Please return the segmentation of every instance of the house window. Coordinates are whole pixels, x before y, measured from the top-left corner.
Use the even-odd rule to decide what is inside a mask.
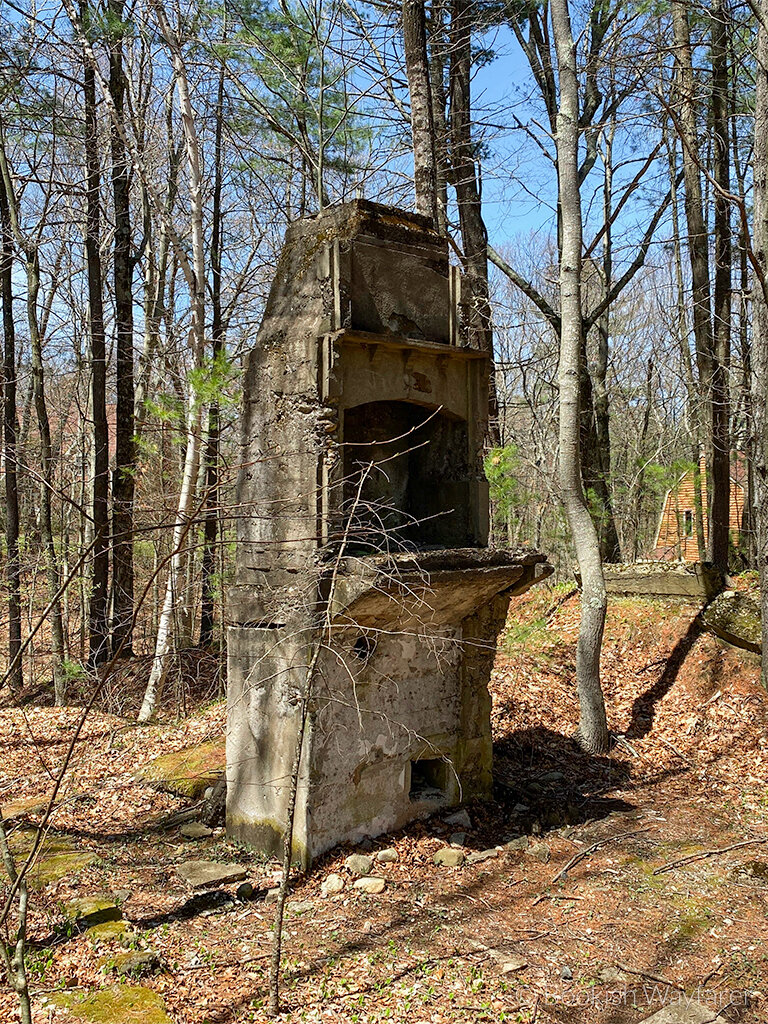
[[[693,532],[693,512],[689,510],[684,511],[683,534],[686,538],[692,536]]]

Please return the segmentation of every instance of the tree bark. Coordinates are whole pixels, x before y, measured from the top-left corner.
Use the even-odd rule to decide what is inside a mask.
[[[205,460],[205,499],[204,532],[201,585],[200,647],[209,647],[213,644],[215,632],[215,578],[217,559],[219,523],[219,468],[220,410],[218,397],[214,395],[209,407]],[[211,277],[212,335],[212,353],[214,373],[224,360],[225,329],[223,321],[221,300],[223,231],[222,192],[223,109],[224,101],[224,69],[222,65],[218,83],[216,125],[214,147],[214,185],[212,201]]]
[[[559,279],[561,320],[559,382],[560,442],[559,479],[561,493],[573,539],[582,582],[581,618],[577,649],[576,673],[580,707],[580,719],[577,738],[583,749],[594,754],[604,753],[610,745],[604,701],[600,683],[600,658],[606,611],[606,595],[598,536],[584,495],[581,474],[579,397],[582,348],[581,268],[582,246],[582,219],[578,160],[579,126],[579,91],[575,49],[567,0],[551,0],[551,15],[559,77],[559,104],[557,115],[558,196],[561,213],[561,240]]]
[[[0,252],[0,286],[2,297],[4,348],[3,359],[3,426],[6,510],[6,576],[8,588],[8,607],[9,629],[8,660],[9,668],[8,681],[12,694],[17,694],[23,686],[23,669],[21,657],[22,632],[21,617],[21,577],[19,543],[19,512],[17,458],[17,437],[18,433],[16,385],[16,348],[13,306],[13,261],[14,249],[8,201],[4,180],[0,174],[0,225],[2,232],[2,248]]]
[[[447,98],[445,84],[445,75],[447,51],[445,33],[445,8],[446,0],[433,0],[430,7],[429,55],[430,63],[430,81],[434,135],[435,171],[437,203],[437,225],[441,235],[447,232],[448,183],[449,176],[448,161],[448,130],[446,118]]]
[[[92,525],[94,542],[89,611],[89,663],[94,667],[103,663],[108,655],[109,511],[109,439],[106,406],[106,349],[103,308],[103,288],[100,251],[101,217],[100,174],[96,104],[96,86],[93,68],[84,53],[84,143],[86,167],[86,221],[85,244],[89,308],[90,371],[90,390],[93,421]],[[81,18],[87,13],[81,4]]]
[[[112,649],[128,657],[132,652],[134,601],[133,534],[134,477],[135,472],[133,312],[130,201],[130,158],[125,145],[125,80],[122,38],[124,10],[124,0],[109,0],[111,36],[109,50],[109,91],[113,108],[113,118],[110,124],[111,133],[112,185],[115,225],[113,251],[116,345],[116,399],[115,454],[112,484],[112,552],[113,572],[112,595]]]
[[[712,399],[712,488],[710,522],[711,560],[720,568],[727,572],[729,559],[730,519],[730,421],[729,374],[731,334],[732,250],[730,212],[730,154],[729,108],[728,15],[723,0],[714,0],[711,14],[712,110],[713,176],[715,185],[714,200],[714,257],[715,261]]]
[[[688,235],[688,246],[690,262],[693,312],[692,320],[699,380],[700,400],[709,411],[709,436],[702,439],[705,443],[710,481],[708,500],[710,505],[708,551],[711,557],[712,524],[711,509],[713,487],[711,478],[712,450],[713,340],[712,331],[708,236],[704,218],[700,171],[702,165],[696,121],[696,85],[693,70],[690,30],[687,8],[681,3],[673,3],[672,8],[675,47],[676,87],[679,109],[678,131],[681,137],[684,184],[684,204]],[[702,415],[701,422],[707,423],[707,417]]]
[[[482,213],[481,195],[471,129],[471,37],[474,9],[468,0],[452,0],[450,31],[450,113],[452,178],[456,194],[463,251],[464,269],[469,300],[467,326],[471,345],[493,355],[492,323],[488,275],[488,236]],[[489,442],[497,447],[499,439],[498,406],[494,365],[492,361],[489,385]]]
[[[402,15],[405,64],[410,96],[410,112],[414,166],[415,205],[418,213],[431,217],[437,227],[438,217],[434,123],[427,45],[425,5],[423,0],[402,0]]]
[[[752,361],[753,417],[753,446],[755,498],[754,519],[757,536],[757,558],[760,577],[760,598],[762,622],[762,685],[768,690],[768,416],[766,412],[768,401],[768,104],[768,0],[760,0],[757,49],[755,68],[756,79],[753,168],[753,247],[756,263],[753,286],[754,302]]]
[[[65,648],[60,596],[59,592],[60,574],[53,533],[51,507],[54,464],[50,427],[45,391],[45,378],[38,306],[40,285],[39,256],[36,243],[24,235],[20,225],[17,198],[5,148],[5,128],[0,120],[0,170],[4,183],[11,228],[17,246],[23,252],[27,289],[26,310],[31,352],[32,392],[37,417],[41,449],[42,477],[40,492],[40,531],[46,563],[50,601],[52,668],[55,703],[62,706],[66,699],[66,681],[64,671]]]
[[[678,208],[677,175],[674,148],[671,148],[669,156],[670,183],[672,199],[671,203],[677,308],[677,323],[678,339],[687,390],[687,411],[693,467],[693,484],[695,528],[699,561],[706,561],[706,539],[704,527],[704,507],[702,495],[700,462],[703,448],[703,436],[704,432],[701,390],[695,379],[689,344],[689,332],[685,296],[685,285],[682,265],[681,242]]]

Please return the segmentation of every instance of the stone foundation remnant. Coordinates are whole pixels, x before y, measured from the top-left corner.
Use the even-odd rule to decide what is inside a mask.
[[[269,852],[281,849],[304,690],[311,674],[311,691],[298,781],[293,853],[305,865],[336,844],[397,829],[412,820],[490,793],[492,777],[489,681],[496,641],[512,597],[552,572],[541,554],[488,550],[488,491],[482,468],[482,445],[487,423],[489,358],[476,347],[463,301],[461,275],[449,265],[447,240],[423,217],[358,199],[289,226],[263,320],[245,374],[235,585],[228,592],[227,830],[231,836]]]
[[[606,590],[609,595],[628,595],[685,599],[709,602],[724,588],[724,574],[711,563],[655,560],[645,560],[631,563],[610,563],[603,566]],[[580,586],[580,578],[577,571],[576,576]]]

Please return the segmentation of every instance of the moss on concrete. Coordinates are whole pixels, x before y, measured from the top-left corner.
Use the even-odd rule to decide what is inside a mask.
[[[67,1010],[72,1017],[93,1024],[173,1024],[160,995],[152,990],[142,986],[118,985],[111,988],[86,993],[58,993],[51,996],[51,1002]]]
[[[746,594],[734,591],[725,591],[702,613],[702,620],[707,628],[721,638],[734,646],[757,653],[761,652],[762,639],[760,610],[758,604]]]
[[[159,789],[192,799],[197,799],[203,796],[205,789],[214,784],[225,770],[226,764],[225,740],[224,736],[160,756],[151,761],[139,771],[139,779],[150,782]]]

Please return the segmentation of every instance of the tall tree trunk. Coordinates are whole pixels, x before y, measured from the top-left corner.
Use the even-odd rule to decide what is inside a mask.
[[[185,550],[192,525],[192,515],[199,463],[201,423],[201,407],[190,380],[186,421],[186,446],[182,479],[172,541],[173,545],[165,596],[159,621],[153,663],[139,716],[139,722],[149,721],[154,714],[172,658],[172,633],[176,595],[185,592],[183,572],[186,561]],[[153,0],[152,5],[162,35],[171,51],[183,126],[188,170],[192,250],[192,265],[183,264],[190,295],[191,315],[189,346],[193,353],[195,370],[202,366],[205,349],[205,276],[202,177],[195,113],[192,105],[185,62],[179,39],[169,24],[163,8],[157,0]]]
[[[488,236],[482,213],[481,195],[471,129],[471,72],[472,62],[471,39],[474,10],[469,0],[452,0],[450,31],[450,113],[452,178],[457,200],[467,289],[469,293],[468,328],[472,345],[493,355],[492,324],[488,277]],[[494,365],[492,361],[489,385],[490,408],[489,425],[489,442],[497,447],[500,436]]]
[[[691,441],[691,451],[693,467],[694,517],[699,562],[706,560],[706,539],[704,527],[704,504],[702,495],[701,460],[704,436],[702,397],[695,380],[689,344],[688,322],[685,297],[685,285],[682,265],[681,242],[678,208],[677,177],[674,147],[670,151],[669,159],[675,276],[677,300],[677,321],[678,339],[687,392],[687,411]]]
[[[17,457],[17,441],[18,427],[16,401],[16,352],[13,304],[13,259],[14,249],[8,200],[4,180],[0,174],[0,226],[2,230],[2,248],[0,252],[0,286],[2,297],[4,348],[3,361],[3,428],[6,508],[6,576],[8,587],[9,642],[8,646],[9,684],[12,694],[19,693],[23,684],[23,669],[21,657],[22,632],[21,621],[21,579],[19,541],[19,515]]]
[[[577,737],[582,748],[591,753],[604,753],[610,745],[604,701],[600,683],[600,658],[606,611],[606,595],[598,536],[584,494],[581,475],[579,398],[582,349],[581,267],[582,251],[582,221],[578,158],[579,130],[579,91],[575,49],[567,0],[551,0],[550,6],[559,76],[559,102],[556,139],[558,167],[558,196],[561,213],[561,244],[559,274],[561,329],[560,335],[559,400],[560,489],[574,543],[582,582],[581,619],[577,649],[576,673],[580,707],[580,721]]]
[[[435,177],[437,202],[437,225],[441,235],[447,231],[448,181],[448,130],[446,118],[447,99],[445,85],[445,75],[447,51],[445,32],[445,7],[447,0],[433,0],[430,6],[429,57],[430,63],[430,83],[434,136]]]
[[[51,501],[54,465],[50,428],[45,392],[45,380],[38,304],[40,287],[39,258],[36,243],[24,235],[20,225],[17,199],[5,148],[5,126],[0,119],[0,173],[3,177],[11,229],[18,248],[23,252],[27,289],[26,310],[31,352],[31,384],[40,437],[42,470],[40,509],[40,532],[45,556],[49,595],[54,696],[57,705],[62,705],[66,699],[66,682],[63,665],[65,649],[60,597],[59,593],[60,579],[59,565],[54,540]]]
[[[66,700],[66,680],[63,666],[65,650],[61,601],[59,596],[60,580],[59,563],[54,540],[51,499],[53,488],[54,461],[46,396],[42,343],[37,316],[40,282],[38,254],[36,248],[30,248],[25,255],[27,282],[27,317],[30,336],[34,397],[41,447],[42,474],[40,520],[41,538],[45,552],[49,594],[51,605],[51,640],[52,644],[54,695],[57,706],[63,705]]]
[[[768,414],[766,410],[768,403],[768,0],[760,0],[757,50],[755,68],[756,79],[753,172],[753,248],[759,269],[755,269],[752,364],[753,408],[753,447],[755,495],[755,521],[757,536],[757,558],[760,577],[762,628],[762,685],[768,690]]]
[[[218,397],[214,395],[209,407],[205,460],[205,503],[204,536],[201,581],[201,604],[200,647],[209,647],[213,644],[215,631],[215,580],[217,559],[220,506],[219,473],[220,410]],[[221,299],[223,234],[222,191],[223,168],[222,161],[224,86],[224,68],[222,64],[218,85],[216,125],[214,148],[214,186],[212,202],[211,277],[212,329],[212,350],[214,373],[223,364],[225,331],[223,320]]]
[[[596,440],[596,458],[595,463],[596,489],[600,505],[599,534],[601,557],[604,562],[621,562],[621,548],[611,499],[611,452],[609,398],[607,385],[610,333],[610,307],[606,307],[596,326],[596,338],[594,366],[592,373],[592,383]],[[612,122],[606,134],[604,161],[603,207],[605,230],[603,241],[602,287],[605,296],[609,293],[613,278],[612,247],[613,167],[612,156],[613,141],[616,125]]]
[[[701,159],[696,120],[696,85],[693,70],[690,30],[687,8],[681,3],[673,3],[672,8],[675,47],[676,87],[679,110],[678,128],[681,135],[686,217],[691,274],[693,313],[693,326],[699,381],[700,400],[710,412],[710,428],[711,424],[713,385],[713,346],[709,265],[709,242],[704,216],[700,173]],[[708,499],[711,506],[713,488],[711,484],[712,450],[711,430],[705,440],[710,481]],[[712,522],[710,509],[708,548],[711,556]],[[703,415],[700,422],[707,422]]]
[[[134,443],[134,382],[133,315],[130,203],[130,159],[125,146],[125,81],[122,40],[124,9],[124,0],[109,0],[111,40],[109,50],[109,90],[113,107],[111,131],[112,184],[115,224],[113,256],[116,336],[116,396],[115,455],[112,488],[113,503],[112,526],[113,595],[112,604],[112,648],[125,656],[132,652],[133,617],[134,611],[133,524],[135,458]]]
[[[86,165],[86,225],[85,242],[89,307],[90,367],[90,387],[93,427],[92,524],[94,541],[89,612],[89,662],[93,667],[102,664],[108,656],[109,508],[109,442],[106,406],[106,349],[103,307],[103,288],[100,251],[101,217],[100,174],[96,104],[96,86],[93,68],[84,54],[84,77],[83,81],[85,126],[84,142]],[[81,18],[88,13],[81,4]]]
[[[414,170],[415,203],[417,212],[432,218],[437,227],[438,219],[434,122],[427,46],[425,4],[423,0],[402,0],[402,15],[405,64],[410,96],[410,108]]]
[[[711,559],[720,569],[727,570],[729,553],[730,500],[730,430],[729,375],[731,332],[732,252],[730,212],[730,162],[728,38],[729,34],[728,15],[723,0],[713,0],[711,25],[712,98],[714,205],[714,257],[715,261],[712,402],[712,484],[710,530]]]

